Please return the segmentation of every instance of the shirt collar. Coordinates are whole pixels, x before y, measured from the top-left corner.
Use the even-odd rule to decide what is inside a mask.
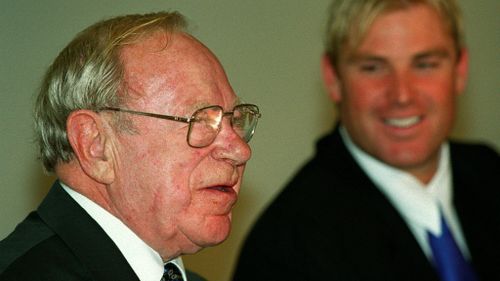
[[[179,267],[182,275],[183,276],[183,280],[188,280],[186,274],[182,259],[180,258],[182,257],[178,257],[174,259],[169,261],[169,262],[173,263]]]
[[[140,280],[159,280],[163,277],[164,264],[160,255],[142,240],[130,229],[121,221],[103,208],[91,200],[61,182],[62,187],[100,226],[112,240],[122,253]],[[178,258],[170,261],[176,264],[180,268],[184,278],[186,281],[185,271],[182,260],[179,256]]]
[[[429,184],[425,185],[423,184],[410,174],[401,170],[388,165],[382,162],[363,151],[352,142],[345,128],[341,127],[340,132],[342,138],[347,148],[353,156],[355,160],[374,183],[379,190],[384,193],[394,206],[406,220],[419,225],[434,234],[439,236],[441,232],[440,207],[447,214],[451,208],[451,171],[449,161],[449,147],[448,143],[443,144],[440,150],[440,154],[438,168],[436,173]]]

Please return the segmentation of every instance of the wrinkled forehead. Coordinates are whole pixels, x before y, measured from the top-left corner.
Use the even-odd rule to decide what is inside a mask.
[[[185,33],[179,33],[167,34],[163,32],[157,32],[132,45],[123,47],[120,56],[123,66],[123,87],[131,98],[142,98],[153,99],[162,96],[162,101],[169,103],[166,99],[170,98],[170,103],[175,104],[184,100],[188,103],[214,103],[218,92],[222,99],[230,99],[232,92],[223,69],[214,54],[205,46],[192,36]],[[216,101],[220,103],[225,101]]]

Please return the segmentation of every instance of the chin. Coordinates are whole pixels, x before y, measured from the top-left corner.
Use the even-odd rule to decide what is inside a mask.
[[[192,225],[188,237],[198,250],[193,248],[194,252],[198,251],[202,248],[214,246],[219,244],[225,241],[228,237],[230,233],[231,229],[231,222],[230,217],[226,216],[216,216],[214,217],[206,218],[203,223]]]
[[[400,169],[417,176],[416,172],[417,173],[421,173],[423,172],[428,173],[431,175],[433,174],[437,165],[437,159],[429,157],[427,154],[423,153],[419,154],[412,153],[403,154],[397,155],[399,157],[393,157],[385,161],[390,165]]]
[[[207,246],[214,246],[219,244],[225,241],[228,237],[230,233],[231,229],[231,225],[230,221],[228,222],[220,223],[215,223],[211,225],[206,229],[204,234],[205,240]]]

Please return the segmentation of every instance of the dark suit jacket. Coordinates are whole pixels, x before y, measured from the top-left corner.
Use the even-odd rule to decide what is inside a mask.
[[[31,213],[7,238],[0,242],[0,280],[49,280],[58,281],[85,280],[114,281],[139,280],[137,276],[114,243],[101,228],[56,182],[51,189],[47,196],[36,211]],[[189,281],[203,280],[193,276],[189,276]]]
[[[316,156],[304,166],[258,220],[243,247],[233,280],[252,280],[256,276],[260,276],[261,280],[385,280],[412,280],[427,281],[438,280],[435,271],[399,213],[375,186],[354,160],[344,145],[337,129],[317,143]],[[454,202],[471,254],[473,265],[483,280],[500,280],[500,156],[486,146],[451,143],[451,153],[454,193]]]

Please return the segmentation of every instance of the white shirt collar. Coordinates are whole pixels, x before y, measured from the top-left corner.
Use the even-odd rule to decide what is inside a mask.
[[[160,255],[142,240],[121,221],[96,203],[61,182],[62,187],[102,228],[117,246],[141,281],[157,281],[162,278],[164,269],[164,264]],[[183,263],[181,257],[169,261],[176,264],[181,270],[184,280],[187,280]]]
[[[412,175],[381,162],[363,151],[352,142],[345,128],[341,127],[340,133],[345,145],[362,169],[374,183],[377,188],[388,198],[401,215],[413,233],[417,241],[428,258],[432,256],[431,250],[427,240],[427,231],[439,237],[442,233],[439,208],[441,209],[449,228],[462,252],[467,257],[471,257],[465,240],[457,214],[452,203],[453,194],[452,183],[452,174],[450,161],[449,143],[444,143],[441,147],[438,168],[436,173],[429,184],[425,185],[420,182]]]
[[[451,201],[451,185],[450,181],[451,173],[449,165],[449,152],[448,145],[444,144],[441,148],[437,173],[428,185],[423,184],[410,174],[388,165],[382,162],[363,151],[353,143],[346,132],[345,128],[341,128],[340,132],[346,146],[358,163],[369,177],[375,184],[387,197],[395,207],[407,221],[418,224],[435,235],[440,235],[441,231],[440,214],[438,201],[445,210],[449,205]]]

